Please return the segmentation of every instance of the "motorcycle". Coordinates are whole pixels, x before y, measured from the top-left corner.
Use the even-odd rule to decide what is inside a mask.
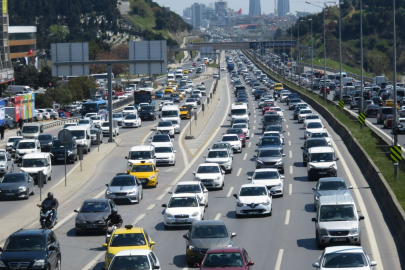
[[[49,208],[42,208],[40,205],[36,205],[41,208],[40,213],[40,221],[41,227],[42,229],[46,229],[53,228],[57,223],[57,219],[52,219],[54,213],[53,209]]]
[[[106,242],[104,242],[108,244],[111,237],[111,236],[115,230],[121,227],[121,226],[114,224],[113,225],[110,221],[107,226],[106,235]],[[106,221],[105,217],[104,220],[105,221]]]

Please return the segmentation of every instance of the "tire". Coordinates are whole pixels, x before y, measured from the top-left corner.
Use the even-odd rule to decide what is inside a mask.
[[[28,191],[26,192],[26,196],[25,200],[28,200],[30,195]]]
[[[38,122],[38,120],[36,116],[35,118],[34,116],[33,121]]]
[[[52,180],[52,175],[50,175],[48,179],[48,181]]]
[[[272,216],[272,209],[273,211],[272,207],[271,210],[269,214],[267,215]]]
[[[51,116],[50,119],[55,120],[55,116]]]
[[[223,190],[224,185],[224,181],[222,185],[220,188],[220,190]]]
[[[316,241],[318,249],[323,249],[323,246],[320,242],[318,234],[316,232]]]
[[[280,170],[280,173],[283,174],[284,174],[284,169]]]
[[[35,195],[35,188],[31,191],[30,195]]]
[[[56,270],[61,270],[61,260],[59,257],[57,260],[57,265],[55,269]]]
[[[87,153],[91,151],[90,146],[87,151]]]

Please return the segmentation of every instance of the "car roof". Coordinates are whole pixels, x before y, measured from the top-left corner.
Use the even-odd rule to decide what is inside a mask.
[[[124,250],[119,252],[115,255],[115,257],[120,256],[125,256],[142,255],[148,255],[148,254],[153,251],[146,249],[132,249],[128,250]]]
[[[33,236],[47,234],[51,232],[51,230],[49,229],[21,229],[17,231],[10,235],[11,237],[16,236]]]
[[[36,139],[24,139],[19,142],[34,142],[38,140]]]
[[[114,233],[114,234],[118,234],[135,233],[143,233],[143,229],[140,227],[133,227],[129,229],[128,229],[124,227],[129,225],[125,225],[120,228],[115,230]]]
[[[258,183],[256,184],[245,184],[241,185],[241,189],[245,187],[262,187],[266,188],[266,186],[267,185]]]
[[[130,151],[150,151],[154,149],[154,146],[150,145],[138,145],[140,146],[135,146],[131,147]]]
[[[312,153],[328,153],[333,152],[334,154],[334,149],[331,147],[314,147],[307,150]]]
[[[263,169],[256,169],[255,172],[260,172],[273,171],[277,171],[278,173],[278,169],[274,168],[265,168]],[[263,150],[267,150],[265,149],[260,149]],[[270,149],[272,148],[268,149],[268,150],[272,150]]]
[[[214,149],[208,149],[208,152],[217,152],[222,151],[220,152],[224,151],[227,151],[227,149],[225,148],[218,148]]]
[[[345,182],[345,180],[343,178],[339,177],[324,177],[326,178],[321,178],[320,177],[319,182],[332,182],[341,181]]]
[[[22,157],[24,159],[39,158],[46,158],[50,155],[49,153],[41,152],[39,153],[31,153],[27,154]]]
[[[201,183],[198,181],[180,181],[182,182],[178,182],[176,186],[181,185],[198,185]]]
[[[200,164],[198,165],[200,166],[219,166],[218,163],[202,163]]]
[[[194,193],[178,193],[176,194],[172,194],[171,198],[172,197],[196,197],[196,194]]]
[[[100,198],[98,199],[88,199],[83,202],[85,203],[90,203],[105,202],[109,202],[109,199]]]
[[[221,220],[199,220],[201,221],[196,221],[192,223],[192,226],[201,225],[225,225],[225,223]]]
[[[223,247],[221,248],[213,248],[209,249],[210,250],[206,252],[208,253],[230,253],[239,252],[243,249],[239,247]]]
[[[358,246],[334,246],[332,247],[326,247],[325,250],[325,254],[332,253],[364,253],[364,251],[362,247]]]
[[[319,199],[319,205],[336,205],[347,204],[351,204],[355,205],[355,203],[353,197],[348,195],[327,195],[325,196],[321,196]]]

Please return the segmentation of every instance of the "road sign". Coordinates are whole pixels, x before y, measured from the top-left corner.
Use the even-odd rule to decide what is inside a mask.
[[[58,134],[58,138],[61,142],[63,144],[67,144],[72,140],[73,136],[72,132],[68,130],[65,129],[61,130]]]
[[[147,74],[151,75],[156,74],[162,74],[167,72],[167,40],[156,40],[152,41],[129,41],[129,60],[144,60],[144,63],[139,62],[137,63],[130,63],[129,66],[130,70],[130,74]],[[161,60],[162,62],[157,61],[153,62],[153,60]]]
[[[213,48],[211,47],[200,47],[200,54],[201,58],[211,58],[213,53]]]
[[[78,61],[81,62],[89,61],[89,52],[88,43],[51,43],[52,60],[52,77],[65,76],[89,76],[89,64],[77,64]],[[77,62],[72,65],[66,65],[60,66],[55,65],[56,62],[60,63],[63,62],[67,63],[72,62]]]
[[[401,161],[402,161],[402,157],[401,148],[400,146],[391,146],[390,148],[391,154],[391,158],[393,162],[397,163]]]
[[[344,102],[345,101],[341,100],[339,102],[339,107],[343,109],[344,107]]]
[[[364,113],[360,113],[358,116],[358,121],[362,124],[366,123],[365,122],[365,119],[366,117]]]

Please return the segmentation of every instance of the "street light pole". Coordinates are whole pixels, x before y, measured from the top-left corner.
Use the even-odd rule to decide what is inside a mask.
[[[339,79],[340,85],[340,92],[339,101],[342,97],[343,88],[342,85],[342,46],[341,29],[342,22],[341,15],[341,5],[344,3],[339,0],[339,54],[340,72],[340,81]]]
[[[326,8],[325,6],[323,10],[324,24],[324,91],[323,95],[324,99],[324,103],[326,103],[327,96],[326,79],[326,21],[325,16]]]
[[[363,88],[364,84],[363,77],[363,23],[362,21],[363,17],[362,0],[360,0],[360,43],[361,61],[361,66],[360,64],[361,71],[360,75],[361,85],[361,92],[360,99],[359,114],[364,112],[364,105]],[[363,125],[364,124],[360,123],[360,128],[363,129]]]
[[[298,22],[298,56],[297,56],[298,58],[296,71],[297,69],[299,77],[298,84],[300,90],[301,80],[301,74],[299,66],[300,60],[300,45],[299,32],[300,22],[303,20],[296,21]]]
[[[394,100],[393,104],[394,108],[394,117],[393,122],[394,120],[393,128],[394,140],[392,145],[397,146],[398,142],[398,138],[397,115],[397,96],[396,75],[396,15],[395,0],[393,0],[393,35],[394,33],[393,40],[393,80],[394,96]],[[394,176],[395,180],[398,180],[398,163],[394,163]]]
[[[313,24],[312,19],[309,19],[311,23],[311,38],[310,36],[311,40],[311,93],[313,93],[313,78],[314,74],[313,67]]]
[[[290,32],[291,37],[290,40],[290,49],[291,59],[290,63],[291,67],[290,75],[291,81],[291,83],[293,79],[292,78],[292,73],[293,69],[292,68],[293,57],[292,48],[292,35],[293,27],[291,23]]]

